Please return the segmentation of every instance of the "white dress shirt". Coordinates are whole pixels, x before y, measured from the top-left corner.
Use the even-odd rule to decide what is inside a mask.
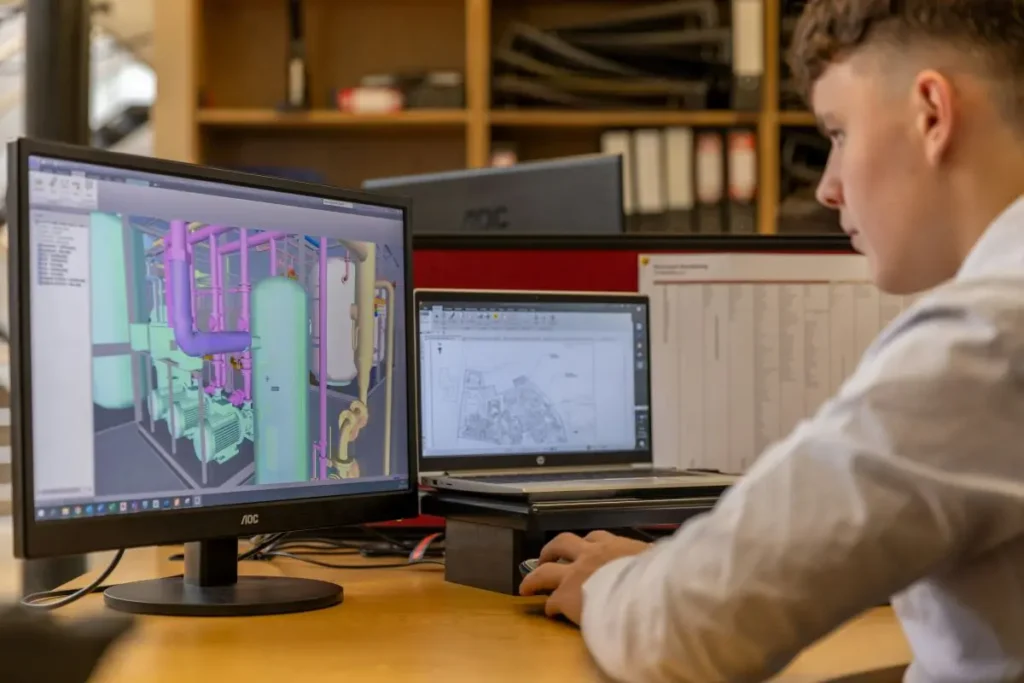
[[[583,636],[595,662],[609,678],[624,683],[706,683],[763,680],[785,667],[800,651],[847,620],[890,597],[915,655],[905,682],[978,683],[1024,681],[1024,197],[1001,214],[980,239],[954,279],[921,297],[877,338],[838,393],[782,441],[769,448],[708,514],[695,518],[639,556],[616,560],[595,573],[584,585]]]

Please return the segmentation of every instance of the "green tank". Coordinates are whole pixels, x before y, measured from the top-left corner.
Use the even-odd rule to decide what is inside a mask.
[[[310,438],[308,364],[306,353],[308,319],[306,291],[295,281],[286,277],[271,277],[253,286],[251,297],[251,318],[253,374],[252,378],[255,464],[255,484],[293,483],[311,480],[312,451]]]
[[[90,277],[92,341],[94,345],[130,344],[130,336],[126,262],[122,219],[117,215],[93,212],[90,219]],[[134,403],[130,354],[93,357],[93,399],[96,404],[109,409],[121,409],[131,407]]]

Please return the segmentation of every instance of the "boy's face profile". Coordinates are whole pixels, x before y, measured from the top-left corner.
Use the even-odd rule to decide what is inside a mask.
[[[953,127],[951,87],[937,71],[909,72],[906,65],[892,64],[887,52],[866,49],[830,65],[812,87],[812,106],[823,131],[833,143],[827,166],[816,193],[819,202],[838,211],[843,229],[851,236],[853,246],[867,257],[876,283],[884,291],[903,295],[928,289],[951,276],[957,267],[943,243],[950,221],[946,205],[943,170]]]
[[[1024,195],[1024,0],[905,0],[900,3],[876,0],[808,0],[792,38],[789,61],[795,79],[832,144],[829,159],[817,191],[817,200],[836,210],[856,249],[866,255],[876,284],[885,291],[897,294],[921,293],[955,277],[988,228]]]
[[[921,74],[904,79],[887,72],[883,55],[867,50],[831,64],[813,86],[812,105],[824,133],[831,139],[832,147],[827,166],[817,191],[818,201],[838,211],[843,229],[851,236],[853,246],[867,257],[877,286],[886,291],[901,294],[924,290],[945,278],[940,243],[943,227],[943,205],[937,173],[949,135],[950,118],[947,112],[934,112],[935,83],[922,82]]]

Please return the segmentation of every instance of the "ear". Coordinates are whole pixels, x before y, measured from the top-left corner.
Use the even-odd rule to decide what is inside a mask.
[[[954,104],[954,89],[948,78],[935,70],[926,70],[919,73],[915,79],[912,95],[912,103],[915,110],[915,131],[920,135],[928,162],[933,165],[940,163],[950,147],[955,125]]]

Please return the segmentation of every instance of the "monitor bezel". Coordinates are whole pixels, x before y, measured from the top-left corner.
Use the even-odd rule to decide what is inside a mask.
[[[555,158],[523,161],[509,166],[495,166],[472,169],[461,169],[369,179],[362,183],[362,190],[397,196],[403,196],[418,202],[433,201],[432,194],[447,191],[449,186],[470,183],[477,183],[493,180],[499,181],[512,176],[527,176],[561,170],[568,171],[596,168],[601,169],[608,168],[614,170],[617,178],[615,187],[621,187],[625,172],[622,156],[617,154],[589,153]],[[451,231],[431,229],[418,238],[453,238],[458,240],[491,239],[503,236],[514,238],[549,238],[553,235],[517,229],[506,234],[459,230]],[[618,231],[614,233],[568,235],[568,239],[607,238],[616,239],[626,234],[626,221],[622,194],[616,195]]]
[[[622,164],[622,156],[617,154],[588,153],[547,159],[538,159],[522,161],[508,166],[493,166],[478,168],[459,169],[367,179],[362,184],[362,189],[366,191],[401,189],[423,186],[428,187],[440,183],[476,180],[482,178],[497,178],[510,175],[528,175],[540,172],[606,165],[618,169],[621,180]]]
[[[35,518],[33,477],[32,390],[29,283],[28,158],[33,155],[206,181],[400,209],[403,213],[404,276],[406,368],[415,369],[415,345],[409,331],[414,329],[411,203],[401,198],[190,164],[20,137],[8,144],[9,296],[10,319],[12,490],[14,517],[14,550],[16,557],[28,559],[220,538],[398,520],[419,516],[419,503],[415,429],[407,429],[407,486],[400,490],[342,496],[332,495],[294,500],[232,504],[217,507],[122,514],[109,516],[40,522]],[[406,403],[411,424],[415,413],[415,381],[410,377],[406,384]]]
[[[421,304],[462,302],[497,303],[612,303],[643,304],[647,318],[645,328],[648,359],[645,370],[648,392],[648,402],[653,401],[650,355],[651,351],[651,321],[650,298],[645,294],[634,292],[610,292],[460,289],[416,288],[413,295],[415,352],[416,362],[414,378],[416,402],[414,412],[417,426],[416,433],[420,433],[422,379],[419,366],[420,346],[419,311]],[[551,468],[628,465],[653,463],[654,442],[652,409],[648,414],[649,437],[647,441],[647,448],[624,451],[582,451],[512,455],[424,456],[422,439],[416,439],[416,451],[420,473],[504,470],[537,467]]]

